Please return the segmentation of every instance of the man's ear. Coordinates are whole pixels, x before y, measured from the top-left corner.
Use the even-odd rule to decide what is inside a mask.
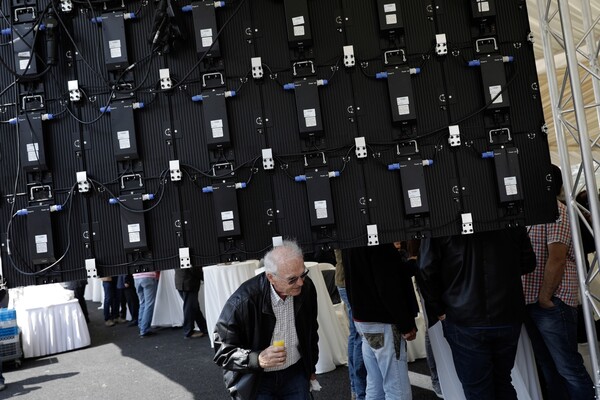
[[[265,272],[265,275],[270,283],[272,284],[273,282],[273,275],[271,273]]]

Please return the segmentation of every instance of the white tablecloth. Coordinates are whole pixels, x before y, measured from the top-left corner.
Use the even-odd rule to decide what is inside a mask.
[[[151,326],[157,326],[180,327],[183,325],[183,301],[175,287],[175,270],[165,270],[160,272],[160,276],[152,321]],[[204,303],[204,286],[202,283],[198,294],[200,309],[204,312],[205,308]]]
[[[513,386],[515,387],[517,394],[519,400],[542,400],[536,366],[530,341],[525,328],[523,326],[520,338],[514,367],[511,374]],[[457,377],[453,362],[451,351],[447,342],[443,334],[441,323],[437,322],[429,331],[430,342],[434,353],[440,382],[445,399],[460,400],[465,399],[461,384]]]
[[[97,278],[89,278],[84,295],[84,299],[102,303],[103,303],[104,297],[103,285],[101,280]]]
[[[323,277],[322,270],[329,269],[336,269],[330,264],[323,264],[306,265],[309,271],[309,276],[313,282],[317,291],[319,335],[319,358],[316,368],[316,373],[323,373],[331,371],[335,369],[337,365],[346,365],[348,360],[347,345],[349,332],[347,315],[344,313],[345,318],[340,319],[340,314],[336,312]]]
[[[409,363],[417,359],[426,358],[427,354],[426,352],[425,337],[427,326],[422,305],[422,300],[415,281],[413,277],[413,285],[415,289],[415,293],[419,307],[419,312],[415,320],[417,328],[417,334],[414,340],[407,342],[407,359]]]
[[[211,266],[207,266],[203,268],[204,280],[204,290],[206,317],[211,346],[214,346],[213,331],[224,304],[233,293],[242,283],[255,275],[255,270],[258,266],[258,260],[250,260],[242,262],[230,264],[219,264]]]
[[[73,292],[63,288],[58,284],[11,289],[11,303],[16,310],[17,324],[21,331],[21,339],[25,358],[36,357],[63,352],[87,346],[91,344],[88,328],[78,302],[73,296]]]

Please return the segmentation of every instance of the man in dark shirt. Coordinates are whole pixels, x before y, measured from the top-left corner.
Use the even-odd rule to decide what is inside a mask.
[[[442,321],[444,334],[451,348],[455,367],[467,400],[498,399],[517,399],[510,375],[515,359],[518,341],[525,314],[525,306],[520,276],[531,271],[535,268],[535,257],[525,227],[464,235],[422,240],[420,266],[418,276],[419,286],[423,295],[428,315]]]
[[[366,399],[387,399],[408,400],[412,398],[407,366],[406,341],[414,340],[416,336],[415,318],[418,312],[418,307],[411,278],[411,268],[392,244],[378,245],[341,250],[346,282],[346,288],[356,328],[362,339],[362,353],[367,372]],[[414,264],[414,260],[409,261]]]

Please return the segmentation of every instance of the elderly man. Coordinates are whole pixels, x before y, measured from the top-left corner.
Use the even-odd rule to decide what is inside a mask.
[[[232,398],[242,400],[257,399],[261,400],[272,399],[306,400],[309,395],[309,380],[314,379],[318,354],[318,334],[316,290],[304,265],[302,251],[294,241],[283,241],[282,245],[271,250],[264,257],[265,272],[243,283],[227,301],[216,324],[214,335],[215,341],[215,363],[223,368],[225,385]]]

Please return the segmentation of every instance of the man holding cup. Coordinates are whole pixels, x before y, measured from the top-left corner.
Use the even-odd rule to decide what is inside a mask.
[[[262,400],[273,399],[306,400],[309,395],[309,380],[314,379],[318,354],[318,334],[316,289],[309,278],[300,247],[294,241],[283,241],[282,245],[270,250],[264,257],[265,272],[243,283],[227,301],[216,324],[214,335],[215,343],[215,363],[223,368],[225,385],[232,398],[242,400]]]

